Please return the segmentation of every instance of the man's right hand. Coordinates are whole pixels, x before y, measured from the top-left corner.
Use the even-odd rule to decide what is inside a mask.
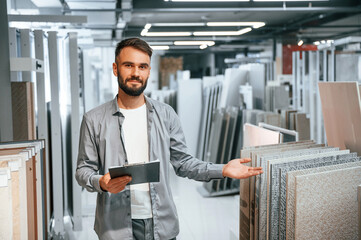
[[[99,180],[100,187],[105,191],[107,191],[114,194],[118,193],[123,190],[124,190],[125,186],[133,179],[129,176],[124,176],[111,179],[109,172],[108,173],[102,176]]]

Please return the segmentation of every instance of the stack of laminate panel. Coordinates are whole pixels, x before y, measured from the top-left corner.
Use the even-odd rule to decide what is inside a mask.
[[[150,92],[150,96],[151,98],[167,104],[170,105],[176,112],[177,106],[177,95],[175,90],[154,90]]]
[[[0,197],[1,201],[0,208],[0,239],[47,239],[47,208],[45,170],[45,156],[44,141],[32,141],[12,142],[0,143]]]
[[[226,109],[215,109],[213,116],[213,120],[211,128],[209,144],[206,160],[213,163],[220,164],[226,164],[231,158],[234,143],[238,136],[235,137],[236,133],[238,116],[239,112],[238,108],[234,107],[230,107]],[[232,179],[227,178],[220,180],[213,180],[209,182],[204,183],[204,189],[202,189],[207,191],[200,192],[204,195],[214,196],[232,193],[232,192],[238,192],[238,186],[236,190],[236,188],[232,186]]]
[[[219,82],[215,83],[203,88],[203,107],[201,123],[200,128],[198,145],[197,150],[197,157],[202,160],[206,159],[206,156],[208,149],[209,142],[210,140],[211,124],[213,120],[213,112],[218,106],[220,100],[220,96],[222,89],[222,84]]]
[[[266,112],[259,110],[241,110],[236,107],[229,107],[227,108],[215,109],[212,115],[208,116],[212,118],[202,123],[201,127],[208,126],[201,133],[201,139],[198,151],[200,151],[198,157],[212,163],[219,164],[224,164],[233,159],[240,157],[239,152],[243,145],[243,138],[244,132],[243,127],[245,123],[251,123],[266,122],[270,124],[279,125],[280,123],[280,115],[276,113]],[[210,182],[204,183],[203,188],[200,189],[201,194],[205,196],[216,196],[230,194],[239,192],[239,180],[231,179],[227,179],[221,180],[211,180]],[[206,135],[207,131],[209,131],[209,135]]]
[[[244,147],[241,151],[241,158],[251,158],[251,166],[263,166],[264,174],[249,179],[251,181],[241,180],[240,205],[240,239],[357,239],[359,230],[358,217],[357,187],[361,184],[361,161],[357,154],[349,151],[317,144],[311,141],[303,141],[251,147]]]
[[[289,86],[282,85],[284,86],[266,86],[266,94],[265,99],[266,97],[265,104],[265,110],[273,112],[273,111],[278,110],[284,109],[288,109],[290,105],[289,90],[288,91],[289,87]]]

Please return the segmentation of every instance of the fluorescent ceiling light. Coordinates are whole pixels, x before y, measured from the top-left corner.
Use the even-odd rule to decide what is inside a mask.
[[[149,46],[154,50],[169,50],[169,46]]]
[[[252,0],[255,2],[310,2],[325,1],[330,1],[328,0]]]
[[[319,41],[315,41],[317,42],[313,42],[315,43],[313,44],[317,46],[321,44],[320,43]]]
[[[300,40],[298,43],[298,46],[302,46],[304,42],[302,41],[304,40]]]
[[[190,36],[193,34],[190,32],[146,32],[143,36],[153,37],[164,36]]]
[[[167,2],[169,1],[174,2],[249,2],[249,0],[163,0]]]
[[[174,41],[174,45],[204,45],[211,46],[215,45],[215,42],[213,41]]]
[[[164,27],[181,26],[204,26],[207,24],[200,22],[195,22],[191,23],[191,22],[189,23],[152,23],[152,26],[160,27]]]
[[[193,35],[196,36],[235,36],[244,34],[251,31],[253,29],[249,27],[247,28],[245,28],[238,31],[205,31],[193,32]]]
[[[145,29],[149,30],[151,28],[152,24],[149,24],[149,23],[145,25],[144,28]]]
[[[203,44],[199,46],[200,49],[204,49],[208,47],[206,44]]]
[[[167,45],[173,45],[173,41],[164,41],[150,42],[148,40],[148,44],[152,46]]]
[[[254,28],[258,28],[263,26],[266,24],[263,22],[209,22],[208,21],[207,26],[252,26]]]

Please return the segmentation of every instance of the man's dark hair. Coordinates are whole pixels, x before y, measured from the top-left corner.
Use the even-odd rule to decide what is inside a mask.
[[[122,49],[126,47],[132,47],[141,51],[149,55],[150,59],[152,55],[152,49],[148,44],[148,43],[143,40],[139,38],[127,38],[129,39],[125,39],[118,43],[115,50],[115,60],[116,60]]]

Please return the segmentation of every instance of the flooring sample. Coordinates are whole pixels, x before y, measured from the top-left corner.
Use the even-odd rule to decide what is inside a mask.
[[[13,140],[32,140],[36,138],[35,119],[34,108],[35,110],[33,91],[34,91],[32,82],[11,82],[12,104],[13,126]]]
[[[199,132],[201,122],[202,106],[202,79],[192,79],[190,80],[182,80],[178,81],[177,107],[179,117],[184,133],[190,155],[191,154],[196,157]]]
[[[20,203],[21,213],[25,215],[21,217],[21,239],[25,239],[24,235],[34,236],[31,234],[36,234],[40,240],[48,233],[46,227],[48,222],[47,215],[47,193],[46,189],[47,185],[45,157],[45,150],[44,148],[45,144],[44,140],[32,140],[30,141],[10,142],[0,143],[0,155],[11,152],[16,153],[20,151],[20,154],[24,162],[23,166],[26,166],[25,162],[29,160],[29,156],[32,156],[33,164],[33,180],[32,182],[35,187],[33,188],[34,194],[34,205],[30,209],[35,212],[34,217],[37,219],[27,218],[27,211],[30,211],[27,205],[31,204],[27,202],[30,192],[27,190],[26,177],[30,177],[24,173],[24,180],[19,180],[25,182],[24,184],[20,184]],[[30,228],[28,229],[28,224],[37,229]],[[20,171],[27,171],[20,167]]]
[[[361,185],[359,185],[357,189],[358,195],[358,228],[359,226],[358,232],[359,236],[359,240],[361,240]]]
[[[310,167],[307,162],[303,167],[299,161],[295,166],[291,166],[281,167],[279,170],[279,226],[279,239],[286,239],[286,207],[287,203],[286,200],[287,196],[286,189],[287,189],[286,182],[286,175],[288,171],[292,171],[294,169],[305,169],[321,166],[325,166],[336,165],[353,162],[359,162],[360,160],[355,153],[350,153],[352,154],[340,155],[336,156],[336,159],[333,159],[330,161],[325,160],[321,162],[315,162],[313,166]]]
[[[295,129],[299,134],[299,140],[306,140],[310,139],[310,119],[306,117],[306,114],[304,113],[297,113],[295,116]]]
[[[267,201],[269,204],[268,209],[269,235],[269,239],[279,239],[280,215],[279,213],[280,209],[280,171],[279,169],[283,167],[285,168],[289,167],[289,170],[295,170],[301,168],[308,168],[324,166],[333,164],[341,158],[350,152],[347,150],[339,151],[322,153],[289,158],[284,158],[273,161],[268,161],[267,172],[268,170],[268,185],[267,183],[269,189],[267,197]],[[350,157],[356,157],[355,153],[347,156]]]
[[[220,108],[224,108],[228,106],[234,106],[239,107],[240,103],[239,98],[240,98],[239,93],[239,86],[241,85],[245,85],[247,81],[247,71],[245,70],[234,68],[229,68],[225,70],[225,75],[223,83],[223,87],[221,95],[220,104]]]
[[[13,235],[13,228],[12,223],[13,225],[12,216],[12,191],[11,178],[10,169],[8,168],[0,168],[0,197],[1,201],[0,208],[0,239],[7,240],[11,240]]]
[[[27,156],[28,160],[25,162],[26,180],[25,179],[26,185],[26,199],[27,207],[26,205],[27,217],[28,239],[37,239],[38,235],[38,220],[38,208],[36,176],[36,161],[35,157],[36,151],[35,147],[30,148],[25,148],[5,149],[1,149],[0,155],[5,156],[12,154],[14,155],[24,153],[22,152],[27,152]]]
[[[254,146],[267,145],[280,143],[280,139],[281,137],[280,133],[262,128],[251,124],[246,123],[244,126],[244,147],[250,146]]]
[[[346,163],[315,168],[298,170],[294,171],[287,172],[287,196],[286,225],[286,239],[291,240],[295,239],[295,184],[296,176],[304,175],[329,171],[339,169],[344,169],[352,167],[361,166],[361,161]]]
[[[250,209],[251,211],[250,204],[250,179],[241,179],[240,182],[240,221],[239,219],[240,224],[239,239],[250,239],[251,230],[250,229]],[[251,158],[251,152],[255,150],[268,149],[273,149],[277,152],[280,147],[288,146],[307,145],[305,144],[311,145],[315,143],[312,141],[303,141],[301,142],[296,142],[276,144],[271,145],[257,146],[251,146],[245,147],[241,150],[240,154],[241,158]],[[251,165],[250,163],[245,165]],[[245,111],[242,112],[245,113]]]
[[[356,194],[357,192],[357,186],[361,184],[361,167],[350,168],[298,176],[296,178],[295,238],[298,239],[358,239],[358,210]]]
[[[257,146],[275,144],[279,143],[280,139],[280,133],[269,130],[264,129],[257,126],[245,123],[243,130],[244,135],[243,139],[244,147],[253,146]],[[246,224],[243,222],[249,222],[250,220],[249,206],[250,201],[249,196],[250,198],[250,190],[249,186],[250,182],[250,179],[242,179],[241,184],[240,182],[241,205],[245,206],[245,208],[241,207],[240,214],[241,212],[240,220],[240,224]],[[247,224],[244,231],[240,230],[240,239],[246,239],[253,236],[249,235],[254,231],[251,229],[249,224]],[[240,157],[244,158],[247,156],[242,156],[242,152]],[[252,165],[248,163],[247,165]]]
[[[319,83],[319,87],[324,123],[327,140],[329,146],[339,147],[341,149],[350,149],[351,152],[357,152],[360,157],[361,153],[361,117],[360,94],[359,87],[357,82],[326,82],[324,83]]]
[[[321,145],[314,145],[306,146],[302,146],[301,145],[302,149],[293,148],[288,151],[272,153],[260,154],[257,155],[257,166],[263,166],[264,172],[263,174],[256,177],[255,189],[255,200],[256,198],[255,207],[255,219],[256,225],[258,221],[258,233],[259,239],[266,239],[268,230],[267,229],[267,173],[266,166],[267,161],[276,159],[284,157],[289,157],[300,156],[310,154],[314,154],[324,152],[333,151],[337,151],[339,148],[326,148]]]
[[[20,172],[19,170],[22,166],[20,157],[16,158],[6,157],[7,158],[0,159],[0,168],[8,168],[10,169],[11,179],[11,185],[12,191],[11,195],[12,207],[12,224],[13,228],[12,233],[13,231],[12,239],[16,240],[20,240],[21,238],[21,228],[20,224],[21,220],[20,207]],[[23,173],[25,174],[25,170]]]
[[[250,224],[250,229],[253,230],[254,236],[257,240],[259,232],[259,201],[260,195],[257,191],[257,186],[259,183],[260,178],[267,176],[266,167],[263,167],[264,171],[262,175],[255,176],[250,179],[250,217],[251,215]],[[260,155],[267,154],[275,154],[278,156],[284,153],[286,154],[294,151],[295,150],[306,148],[316,148],[324,145],[308,144],[287,144],[289,145],[280,146],[273,149],[269,149],[254,151],[251,152],[252,165],[257,167],[262,165],[257,162]]]

